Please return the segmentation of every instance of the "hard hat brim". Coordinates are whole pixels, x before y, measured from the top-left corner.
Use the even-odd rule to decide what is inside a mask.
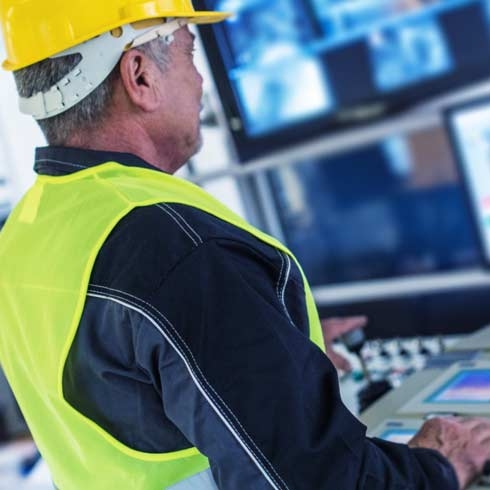
[[[233,15],[232,13],[224,12],[201,11],[203,12],[195,12],[190,18],[190,23],[197,24],[206,24],[217,23],[227,19]]]
[[[232,16],[234,14],[227,12],[201,11],[195,11],[186,15],[179,15],[179,17],[188,19],[188,22],[192,24],[211,24],[220,22]],[[16,63],[6,59],[1,65],[4,70],[9,71],[16,71],[31,65],[40,61],[39,59],[34,59],[21,64]],[[96,32],[88,36],[82,37],[73,41],[74,46],[82,43],[103,33],[100,32]],[[120,23],[119,25],[108,26],[107,31],[120,27]],[[48,55],[47,58],[58,54],[58,52],[53,52]],[[161,18],[161,15],[157,16]]]

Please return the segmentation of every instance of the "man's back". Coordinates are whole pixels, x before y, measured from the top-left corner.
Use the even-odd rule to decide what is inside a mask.
[[[386,476],[403,484],[410,480],[419,488],[425,488],[434,472],[449,489],[453,475],[433,452],[421,451],[416,455],[404,447],[385,447],[380,451],[378,442],[366,442],[363,428],[341,403],[335,370],[323,353],[309,339],[305,295],[300,272],[289,256],[265,244],[247,232],[195,208],[179,204],[159,203],[132,210],[113,230],[99,252],[91,276],[83,315],[64,370],[63,389],[69,403],[120,441],[134,449],[154,453],[185,450],[195,445],[208,456],[218,488],[271,488],[271,479],[276,488],[364,488],[371,479],[379,485]],[[46,149],[38,158],[38,171],[57,175],[71,173],[107,160],[125,160],[125,155]],[[412,475],[408,468],[413,462],[427,468]],[[396,467],[400,459],[406,461],[406,473]],[[128,158],[127,165],[145,164]],[[171,338],[161,334],[164,329],[172,333]]]

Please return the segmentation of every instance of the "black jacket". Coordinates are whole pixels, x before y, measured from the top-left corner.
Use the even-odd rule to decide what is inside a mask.
[[[64,370],[63,387],[67,401],[129,447],[142,451],[160,453],[196,447],[209,458],[217,486],[224,490],[256,490],[273,488],[310,490],[391,489],[457,489],[455,472],[439,453],[365,438],[365,427],[346,409],[340,398],[336,371],[330,361],[309,339],[305,300],[301,275],[289,257],[264,244],[246,232],[192,207],[181,205],[160,204],[133,210],[117,225],[101,249],[93,269],[82,319]],[[62,175],[109,161],[155,169],[133,155],[50,147],[37,150],[35,169],[39,174]],[[196,379],[205,387],[204,393],[196,388]]]

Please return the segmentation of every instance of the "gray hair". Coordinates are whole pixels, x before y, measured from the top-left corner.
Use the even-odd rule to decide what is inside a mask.
[[[76,105],[65,112],[59,115],[37,121],[49,144],[55,146],[64,146],[73,133],[96,126],[101,123],[112,100],[114,84],[119,80],[119,62],[102,84]],[[58,58],[49,58],[14,72],[14,76],[19,96],[26,98],[30,97],[39,92],[46,92],[69,73],[81,60],[81,54],[73,54]],[[166,68],[168,61],[168,46],[158,38],[135,48],[150,57],[162,71]]]

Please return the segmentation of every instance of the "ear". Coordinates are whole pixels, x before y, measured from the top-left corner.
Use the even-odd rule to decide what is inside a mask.
[[[159,85],[161,84],[161,73],[158,69],[153,61],[143,53],[135,49],[131,49],[124,54],[121,59],[119,68],[122,82],[128,98],[135,106],[146,112],[152,112],[159,107],[161,100],[161,89]]]

